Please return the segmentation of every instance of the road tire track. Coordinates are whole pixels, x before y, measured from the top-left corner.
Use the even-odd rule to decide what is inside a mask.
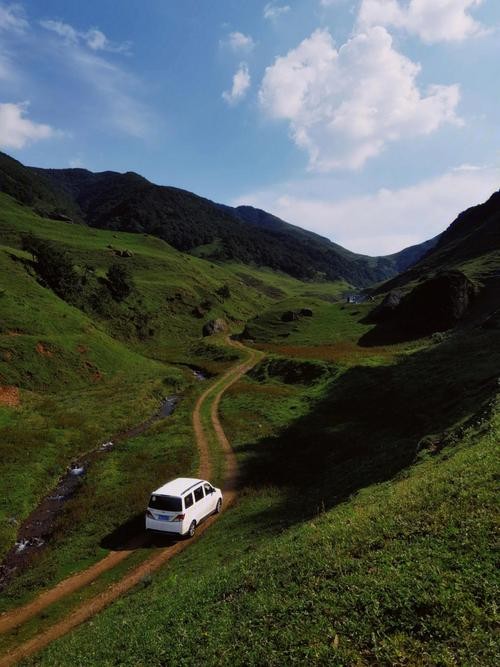
[[[37,652],[91,618],[138,584],[147,576],[154,572],[200,537],[217,518],[213,516],[199,526],[195,536],[188,541],[179,541],[148,559],[95,597],[83,603],[62,619],[39,634],[0,657],[0,667],[9,667]],[[211,386],[206,389],[197,401],[193,412],[192,421],[200,457],[199,468],[199,478],[210,478],[211,466],[208,440],[202,425],[201,412],[205,401],[213,395],[210,416],[212,425],[219,443],[224,453],[225,463],[224,502],[223,510],[228,508],[235,500],[238,474],[236,457],[222,427],[218,413],[219,404],[224,393],[257,363],[263,357],[262,353],[227,338],[226,342],[231,346],[249,353],[248,358],[229,370]],[[0,632],[4,632],[23,623],[50,605],[82,587],[126,558],[134,549],[123,552],[114,552],[86,570],[65,580],[27,605],[0,617]]]

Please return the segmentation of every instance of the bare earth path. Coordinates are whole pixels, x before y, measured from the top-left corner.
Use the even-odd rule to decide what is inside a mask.
[[[8,667],[41,650],[50,643],[91,618],[115,600],[135,586],[147,575],[157,570],[177,554],[184,550],[212,524],[216,517],[211,517],[200,526],[195,537],[189,541],[180,541],[160,551],[129,572],[121,579],[93,598],[86,601],[63,618],[38,635],[20,645],[0,658],[0,667]],[[247,359],[228,371],[205,391],[198,399],[193,412],[192,421],[199,453],[199,478],[210,478],[211,468],[208,440],[202,424],[201,412],[206,401],[212,397],[210,416],[212,425],[225,459],[224,504],[225,510],[236,498],[236,487],[238,471],[236,458],[220,422],[218,408],[223,394],[262,358],[262,353],[248,348],[228,338],[226,343],[249,353]],[[138,536],[136,545],[131,544],[129,549],[125,551],[113,552],[91,567],[61,582],[53,588],[43,593],[31,603],[0,616],[0,632],[6,632],[28,620],[52,604],[86,585],[103,573],[111,569],[130,555],[142,541]]]

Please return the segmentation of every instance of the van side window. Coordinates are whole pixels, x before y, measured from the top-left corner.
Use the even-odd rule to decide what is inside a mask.
[[[186,509],[187,509],[193,505],[193,497],[191,493],[184,497],[185,510]]]
[[[195,502],[199,501],[200,500],[204,497],[202,485],[194,490],[194,494]]]

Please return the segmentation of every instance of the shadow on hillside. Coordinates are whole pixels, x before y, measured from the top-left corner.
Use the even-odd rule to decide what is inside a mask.
[[[144,512],[140,512],[121,525],[101,540],[100,546],[111,551],[121,551],[130,549],[136,547],[155,549],[171,546],[179,540],[174,537],[158,534],[152,534],[146,533],[144,525]]]
[[[316,404],[308,415],[296,421],[278,437],[263,439],[239,448],[243,459],[241,484],[253,489],[278,486],[283,492],[283,502],[255,518],[257,524],[283,529],[283,521],[289,524],[306,519],[345,500],[352,494],[364,487],[391,479],[414,461],[422,439],[430,435],[435,444],[457,424],[477,413],[497,390],[500,371],[500,334],[476,332],[467,336],[461,335],[421,352],[403,357],[395,366],[353,367],[336,380],[323,400]]]
[[[472,334],[456,336],[427,350],[403,357],[397,364],[377,367],[361,366],[351,368],[334,381],[325,397],[314,406],[309,414],[297,420],[278,437],[264,438],[238,448],[237,452],[242,460],[240,485],[252,493],[269,488],[279,488],[283,501],[252,517],[247,514],[246,521],[255,521],[255,530],[280,531],[285,527],[310,518],[340,503],[364,487],[391,479],[414,462],[422,439],[428,436],[438,445],[444,434],[479,411],[497,390],[500,371],[500,332],[477,331]],[[143,512],[118,527],[101,541],[101,546],[114,551],[128,549],[134,541],[145,535]],[[166,547],[176,542],[174,538],[155,535],[140,543],[143,548]]]
[[[359,339],[358,344],[362,347],[370,347],[392,345],[411,341],[417,339],[423,335],[422,333],[412,332],[407,328],[403,327],[400,323],[394,320],[383,322],[378,322],[375,327],[368,331]],[[372,323],[372,321],[366,319],[362,321]]]

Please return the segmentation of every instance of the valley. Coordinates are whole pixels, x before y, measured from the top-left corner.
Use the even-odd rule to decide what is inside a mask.
[[[328,245],[281,221],[243,208],[236,225],[233,212],[180,191],[164,193],[136,176],[28,169],[4,159],[0,212],[0,480],[0,559],[4,559],[19,540],[20,528],[73,464],[85,470],[25,564],[7,576],[0,594],[0,664],[85,665],[242,664],[495,664],[499,652],[494,638],[496,579],[492,542],[498,509],[495,489],[500,421],[498,394],[500,371],[499,285],[500,211],[498,196],[458,218],[449,229],[398,270],[385,258],[365,258]],[[150,491],[169,478],[196,474],[224,487],[226,511],[192,542],[171,543],[143,536],[143,513]],[[254,225],[287,237],[275,262],[266,263],[259,249],[270,242]],[[242,227],[252,240],[245,255],[227,251]],[[118,219],[115,208],[123,198],[124,178],[131,180],[133,196]],[[167,197],[176,199],[178,210],[148,212]],[[146,202],[138,228],[129,224],[143,196]],[[175,411],[152,418],[174,395],[178,400]],[[114,445],[87,464],[86,455],[112,440]],[[210,222],[194,242],[191,233],[203,215]],[[166,632],[179,641],[164,642]]]

